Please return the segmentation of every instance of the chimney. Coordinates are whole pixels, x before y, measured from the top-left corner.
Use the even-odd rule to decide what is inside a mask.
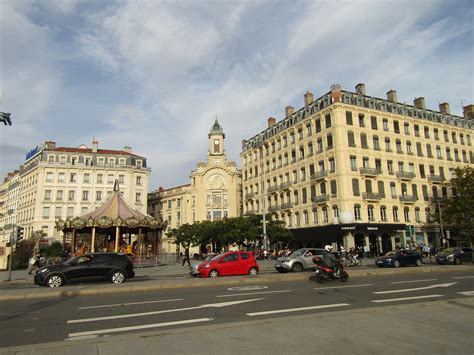
[[[356,88],[356,93],[360,95],[366,95],[365,85],[364,83],[360,83],[356,85],[355,90]]]
[[[92,151],[93,153],[97,153],[98,151],[98,142],[94,137],[92,144]]]
[[[397,103],[398,102],[397,93],[395,90],[389,90],[386,95],[387,95],[387,100],[391,102]]]
[[[474,119],[474,105],[472,104],[463,107],[463,114],[464,118]]]
[[[419,109],[425,109],[425,104],[424,97],[419,97],[414,99],[414,106]]]
[[[54,150],[56,147],[56,143],[53,141],[47,141],[46,140],[45,145],[46,150]]]
[[[331,86],[331,95],[332,103],[341,102],[342,93],[341,95],[340,85],[336,84],[335,84]]]
[[[304,96],[305,107],[306,106],[308,106],[313,103],[313,94],[309,91],[308,90]]]
[[[132,154],[132,149],[131,147],[127,145],[128,146],[124,146],[123,150],[128,153],[131,154]]]
[[[268,128],[270,128],[276,124],[276,119],[273,117],[269,117],[268,120]]]
[[[294,112],[294,107],[290,106],[287,106],[285,109],[285,117],[287,117],[291,116]]]
[[[448,115],[450,114],[450,110],[449,103],[440,103],[439,105],[439,109],[440,113]]]

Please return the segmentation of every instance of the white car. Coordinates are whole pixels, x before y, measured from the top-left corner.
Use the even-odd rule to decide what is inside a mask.
[[[190,269],[190,275],[195,277],[199,276],[198,268],[200,264],[210,261],[216,254],[209,253],[211,254],[207,254],[206,258],[202,260],[193,261],[191,264]]]

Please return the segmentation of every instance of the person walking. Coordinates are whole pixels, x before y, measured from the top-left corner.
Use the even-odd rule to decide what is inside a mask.
[[[39,256],[40,256],[39,252],[35,251],[29,260],[29,265],[27,271],[30,276],[31,274],[31,272],[37,268],[39,268]]]
[[[190,262],[189,247],[186,247],[184,253],[184,257],[182,262],[182,266],[184,266],[187,261],[189,267],[191,266]]]

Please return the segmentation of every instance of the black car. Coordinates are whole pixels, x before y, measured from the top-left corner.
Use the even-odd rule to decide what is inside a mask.
[[[459,248],[454,247],[452,248],[447,248],[442,251],[437,255],[436,260],[438,264],[454,264],[458,265],[464,262],[473,262],[473,258],[472,249],[467,247]]]
[[[123,283],[125,279],[134,277],[133,263],[130,258],[124,254],[114,253],[89,253],[84,255],[70,259],[62,264],[56,265],[45,266],[37,270],[33,281],[36,285],[52,287],[61,287],[64,283],[103,280],[108,280],[116,284]]]
[[[400,266],[412,265],[421,266],[422,264],[422,258],[419,254],[412,250],[394,250],[396,251],[391,251],[387,253],[383,256],[376,259],[376,265],[380,267],[387,266],[399,267]]]

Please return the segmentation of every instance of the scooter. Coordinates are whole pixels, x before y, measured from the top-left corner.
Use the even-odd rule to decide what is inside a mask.
[[[343,265],[339,260],[339,269],[336,274],[333,269],[329,267],[322,264],[322,258],[317,256],[312,259],[316,266],[314,273],[310,278],[311,280],[322,284],[330,280],[337,279],[341,280],[343,282],[347,282],[349,278],[348,274],[345,270]]]

